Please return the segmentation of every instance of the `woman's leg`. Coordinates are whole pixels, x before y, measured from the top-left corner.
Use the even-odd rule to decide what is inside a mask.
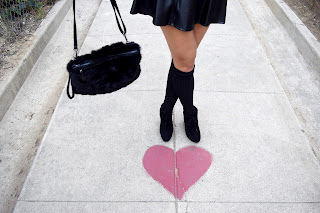
[[[193,105],[193,95],[194,83],[193,72],[195,67],[194,64],[197,52],[197,49],[206,32],[209,28],[198,24],[194,25],[194,30],[190,31],[182,31],[170,25],[162,26],[161,27],[165,37],[171,53],[173,59],[174,65],[173,73],[175,73],[172,78],[173,90],[169,88],[171,87],[170,82],[168,77],[167,85],[166,98],[164,103],[166,110],[172,109],[175,101],[169,101],[174,98],[167,98],[170,97],[174,97],[174,92],[180,99],[185,111],[192,113],[196,112]]]
[[[208,29],[210,25],[206,27],[200,24],[195,24],[194,29],[193,31],[194,35],[197,45],[197,47],[199,46],[202,40]]]
[[[174,68],[187,72],[192,70],[194,65],[195,56],[196,48],[196,42],[194,38],[193,32],[185,32],[181,31],[170,25],[161,27],[165,36],[173,59],[170,68],[168,75],[167,82],[166,93],[164,102],[162,106],[162,109],[169,112],[172,112],[174,106],[178,98],[178,95],[175,90],[173,84],[173,78]]]
[[[189,72],[193,69],[196,56],[197,48],[197,43],[195,39],[194,33],[191,31],[182,31],[170,25],[165,25],[167,26],[161,26],[161,28],[165,37],[172,56],[174,63],[175,67],[183,72]]]
[[[161,30],[162,30],[167,42],[176,68],[184,72],[192,71],[194,62],[196,57],[197,49],[201,42],[209,27],[209,26],[206,27],[200,24],[195,24],[193,31],[183,31],[179,30],[171,25],[161,26]]]
[[[171,25],[161,27],[168,45],[173,59],[169,73],[167,82],[166,95],[164,103],[161,107],[160,111],[161,121],[160,130],[162,138],[167,141],[171,138],[172,130],[171,113],[178,96],[183,106],[185,118],[187,136],[194,142],[198,142],[200,139],[200,131],[197,122],[197,108],[193,106],[193,101],[194,79],[193,74],[195,66],[194,64],[198,47],[208,27],[205,27],[196,25],[193,31],[189,31],[187,32],[179,30]],[[195,125],[190,123],[194,117],[196,118]],[[167,120],[171,121],[168,123],[165,121]],[[164,113],[166,111],[169,113]]]

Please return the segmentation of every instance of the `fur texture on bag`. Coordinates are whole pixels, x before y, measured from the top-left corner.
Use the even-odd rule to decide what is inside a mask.
[[[138,43],[132,42],[125,43],[121,42],[117,42],[110,45],[105,46],[98,50],[94,50],[89,54],[79,56],[72,60],[67,64],[67,68],[71,81],[72,89],[75,94],[92,95],[110,93],[125,87],[130,84],[138,78],[141,72],[140,63],[142,57],[141,54],[141,48]]]

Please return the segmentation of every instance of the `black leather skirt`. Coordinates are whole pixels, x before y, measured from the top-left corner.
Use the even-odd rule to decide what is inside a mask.
[[[153,17],[153,24],[157,26],[162,26],[171,25],[182,31],[189,31],[193,30],[195,24],[199,23],[204,26],[208,26],[212,23],[225,24],[226,12],[227,4],[227,0],[134,0],[129,14],[135,14],[139,13]]]

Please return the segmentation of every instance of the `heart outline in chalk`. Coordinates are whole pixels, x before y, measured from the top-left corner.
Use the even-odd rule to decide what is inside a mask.
[[[181,149],[176,153],[176,157],[174,156],[174,152],[171,148],[164,146],[156,145],[149,148],[145,153],[143,160],[143,165],[148,174],[155,180],[158,182],[174,196],[181,200],[186,191],[199,180],[207,171],[210,167],[212,162],[212,155],[206,150],[202,148],[194,146],[189,146]],[[175,168],[177,168],[177,173],[175,176]],[[176,183],[177,187],[174,187]]]

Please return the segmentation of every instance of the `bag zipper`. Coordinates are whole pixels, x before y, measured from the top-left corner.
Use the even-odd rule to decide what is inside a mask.
[[[120,53],[115,55],[109,56],[100,60],[96,61],[95,61],[94,65],[92,62],[88,62],[81,64],[76,64],[72,65],[72,68],[75,69],[79,69],[81,73],[84,70],[100,64],[101,64],[106,61],[111,60],[116,57],[120,56],[131,55],[133,53],[139,53],[138,50],[133,50],[128,52],[122,53]]]

